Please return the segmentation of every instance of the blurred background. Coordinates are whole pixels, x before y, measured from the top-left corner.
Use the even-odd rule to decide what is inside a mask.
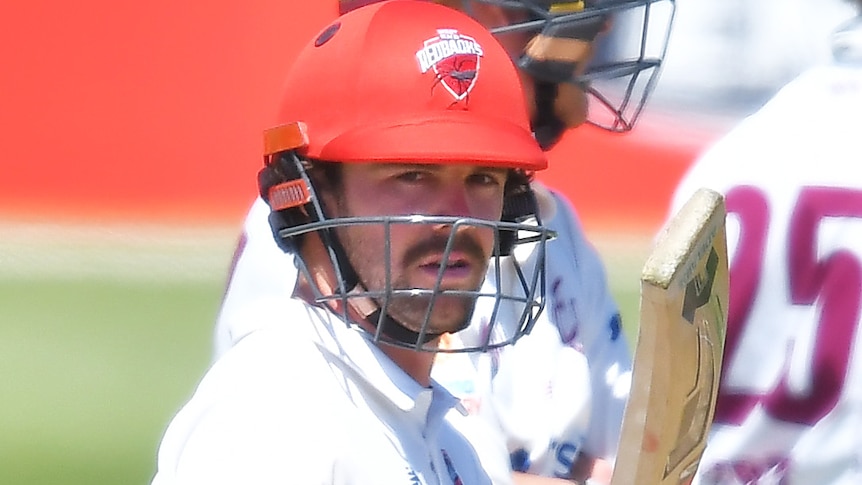
[[[209,363],[212,331],[234,245],[245,213],[256,194],[255,176],[260,164],[261,130],[270,124],[282,79],[296,49],[335,16],[335,3],[263,0],[192,2],[32,1],[0,5],[0,404],[0,484],[148,483],[154,472],[156,448],[166,423],[190,394]],[[628,135],[612,135],[586,127],[570,134],[552,151],[552,168],[539,178],[569,194],[607,264],[631,339],[636,331],[638,275],[652,238],[664,218],[674,185],[697,155],[806,67],[829,61],[828,34],[853,13],[841,0],[814,2],[798,0],[722,1],[680,0],[663,77],[637,129]]]

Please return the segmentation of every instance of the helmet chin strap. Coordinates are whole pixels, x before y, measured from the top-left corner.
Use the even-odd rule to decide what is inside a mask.
[[[409,329],[395,319],[387,313],[381,315],[382,311],[378,309],[365,318],[376,327],[382,324],[382,333],[387,337],[399,343],[414,347],[418,344],[426,344],[442,335],[441,333],[431,333],[427,332],[420,338],[420,334]]]

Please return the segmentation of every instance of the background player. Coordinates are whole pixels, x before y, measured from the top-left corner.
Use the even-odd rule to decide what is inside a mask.
[[[439,336],[467,327],[476,301],[517,299],[531,308],[543,299],[541,265],[521,269],[507,256],[522,243],[542,248],[550,234],[539,224],[517,224],[516,218],[534,216],[534,204],[512,215],[509,200],[529,194],[529,176],[547,166],[547,157],[533,137],[517,71],[505,49],[477,21],[453,9],[418,0],[395,0],[360,8],[335,20],[302,49],[287,76],[277,126],[265,132],[265,166],[259,176],[260,194],[272,208],[271,225],[280,245],[300,270],[292,296],[282,299],[276,320],[247,334],[210,368],[193,396],[168,427],[159,450],[157,484],[280,483],[375,484],[406,483],[491,484],[491,478],[512,479],[501,441],[496,454],[483,447],[482,463],[462,432],[480,422],[458,413],[459,400],[429,378]],[[531,283],[519,293],[478,294],[487,273],[499,272],[501,265],[521,271]],[[535,310],[523,313],[515,339],[530,327]],[[496,339],[482,346],[506,344]]]
[[[859,330],[862,304],[862,179],[858,174],[860,155],[858,143],[858,113],[862,112],[862,17],[858,16],[835,32],[832,39],[834,63],[809,69],[780,90],[777,95],[708,150],[683,179],[674,198],[675,209],[700,185],[717,189],[726,194],[731,262],[729,319],[722,380],[713,430],[696,479],[699,484],[862,484],[862,334]]]
[[[607,287],[604,270],[596,253],[586,239],[573,209],[564,198],[534,182],[542,221],[559,234],[548,246],[548,306],[530,336],[516,346],[487,357],[443,356],[435,365],[434,377],[504,429],[515,468],[535,475],[567,477],[609,478],[630,377],[630,354],[622,330],[618,310]],[[644,6],[636,2],[633,11],[599,11],[596,4],[541,2],[498,2],[446,1],[447,5],[463,9],[494,31],[521,66],[534,131],[546,149],[554,145],[565,129],[581,125],[588,117],[587,91],[593,94],[589,116],[592,122],[620,132],[631,128],[655,80],[657,64],[628,62],[629,71],[612,62],[615,40],[634,30],[636,11]],[[296,273],[292,263],[275,245],[266,220],[269,208],[258,199],[247,218],[216,330],[216,356],[272,317],[292,290],[292,281],[284,275]],[[611,119],[607,115],[614,96],[600,82],[623,72],[628,74],[615,79],[641,95],[619,99],[612,109],[620,115]],[[342,2],[339,7],[345,11],[367,2]],[[522,255],[525,264],[535,263],[538,253]],[[482,328],[481,317],[491,315],[478,311],[474,329]],[[604,62],[589,62],[594,51],[600,52]]]

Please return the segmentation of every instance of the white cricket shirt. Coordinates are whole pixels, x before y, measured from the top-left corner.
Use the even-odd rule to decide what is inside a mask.
[[[459,401],[439,385],[423,388],[386,357],[377,347],[325,310],[291,299],[281,303],[282,320],[251,331],[219,359],[206,374],[191,399],[174,418],[165,434],[158,455],[158,472],[152,484],[395,484],[490,484],[489,475],[507,477],[508,469],[484,471],[471,445],[453,425],[465,419],[456,408]],[[495,462],[505,467],[505,460]]]
[[[759,111],[746,119],[715,145],[689,171],[675,195],[674,209],[679,207],[700,186],[712,188],[725,194],[728,211],[728,245],[731,262],[729,321],[721,385],[715,421],[695,483],[703,484],[780,484],[855,485],[862,483],[862,312],[862,154],[859,116],[862,111],[862,67],[835,66],[815,67],[786,86]]]

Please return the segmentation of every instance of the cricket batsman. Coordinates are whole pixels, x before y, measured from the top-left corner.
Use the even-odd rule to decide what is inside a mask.
[[[557,234],[547,245],[546,304],[531,331],[515,345],[476,355],[457,353],[439,355],[431,376],[459,397],[470,412],[498,427],[509,451],[516,480],[568,483],[573,480],[609,483],[631,376],[631,353],[622,330],[620,314],[607,286],[605,270],[594,248],[586,238],[574,208],[563,195],[534,181],[532,185],[541,223]],[[443,0],[436,2],[466,12],[493,32],[519,66],[534,135],[545,150],[551,149],[569,129],[588,123],[619,133],[631,130],[656,82],[663,61],[675,5],[673,0],[583,0],[562,2],[547,0]],[[292,293],[297,268],[275,243],[267,219],[270,208],[259,198],[249,211],[236,251],[215,331],[215,358],[260,326],[274,319],[281,302]],[[511,303],[497,308],[478,305],[468,330],[449,337],[447,344],[455,348],[487,339],[487,323],[494,313],[502,321],[517,321],[523,308]],[[512,256],[527,267],[537,264],[545,255],[524,248]],[[342,0],[333,5],[333,14],[344,13],[376,0]],[[519,275],[513,272],[500,281],[485,280],[485,291],[493,291],[495,286],[519,286]],[[493,331],[504,333],[513,330],[504,324]]]

